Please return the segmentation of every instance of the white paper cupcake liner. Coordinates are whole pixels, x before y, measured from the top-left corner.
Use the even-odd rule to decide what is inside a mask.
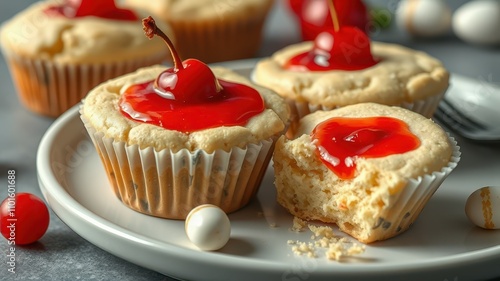
[[[52,117],[58,116],[80,101],[92,88],[103,82],[115,77],[132,72],[138,68],[161,63],[164,59],[164,53],[157,54],[134,60],[127,60],[98,64],[74,64],[53,62],[49,60],[35,59],[20,56],[12,52],[6,52],[4,49],[4,54],[21,102],[30,110],[36,113]]]
[[[448,164],[440,170],[420,177],[416,179],[410,179],[407,184],[391,207],[385,211],[382,217],[379,217],[377,224],[373,228],[371,236],[378,238],[375,240],[383,240],[392,237],[401,233],[408,229],[417,218],[429,200],[443,182],[457,166],[461,156],[460,148],[454,138],[449,136],[450,143],[453,147],[452,155]]]
[[[208,153],[202,150],[192,151],[185,149],[175,152],[168,149],[157,151],[151,147],[141,149],[138,145],[129,145],[104,136],[102,132],[96,131],[82,115],[83,122],[100,156],[115,194],[125,205],[139,212],[149,215],[172,219],[184,219],[193,208],[202,204],[212,204],[218,206],[227,213],[233,212],[243,207],[254,197],[257,192],[270,159],[274,143],[274,139],[264,140],[257,144],[250,144],[243,148],[234,148],[229,151],[217,150],[212,153]]]

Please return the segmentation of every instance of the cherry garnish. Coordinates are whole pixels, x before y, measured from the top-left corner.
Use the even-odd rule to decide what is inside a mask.
[[[346,26],[341,26],[337,16],[336,9],[333,0],[329,0],[330,6],[331,19],[333,27],[319,33],[314,40],[313,48],[309,51],[297,55],[291,58],[284,66],[285,69],[300,71],[318,71],[341,70],[359,70],[371,67],[377,63],[371,52],[370,39],[365,33],[356,27]]]
[[[356,167],[356,162],[358,158],[374,158],[383,157],[395,154],[399,154],[411,151],[419,147],[420,141],[409,129],[406,123],[398,119],[389,117],[379,117],[357,118],[336,117],[324,121],[316,126],[311,135],[314,142],[317,148],[317,154],[325,165],[339,177],[343,179],[351,179],[355,177]]]
[[[354,27],[342,27],[338,31],[330,30],[324,31],[317,36],[314,42],[313,48],[309,51],[297,55],[291,58],[284,66],[285,69],[300,71],[308,71],[351,70],[359,70],[368,68],[378,63],[371,53],[370,40],[366,34]]]
[[[70,18],[74,18],[92,16],[109,19],[118,20],[135,21],[139,19],[132,10],[126,9],[118,8],[113,0],[66,0],[59,5],[54,5],[47,8],[44,12],[50,15],[55,15],[64,16]]]
[[[330,18],[328,3],[329,0],[289,0],[289,4],[296,16],[298,17],[301,28],[302,39],[306,41],[312,41],[319,34],[325,30],[333,28],[333,24]],[[366,6],[362,0],[334,0],[334,4],[338,13],[338,18],[339,26],[354,26],[365,32],[368,26],[370,18]]]
[[[189,59],[182,61],[170,39],[157,27],[153,18],[149,17],[143,20],[144,31],[150,39],[156,35],[162,38],[169,48],[173,58],[174,66],[160,73],[155,80],[150,81],[140,84],[133,85],[125,90],[118,104],[123,115],[136,121],[152,124],[168,129],[189,133],[195,131],[223,126],[233,126],[246,124],[250,118],[262,112],[265,108],[264,102],[258,91],[248,86],[217,79],[212,71],[207,65],[196,59]]]
[[[156,35],[160,36],[166,43],[172,55],[174,63],[174,67],[166,70],[159,75],[155,81],[155,90],[161,96],[165,98],[172,99],[189,103],[199,103],[204,102],[210,99],[216,99],[222,88],[215,76],[208,66],[202,62],[196,59],[188,59],[183,62],[178,54],[175,50],[175,46],[168,36],[157,27],[153,18],[149,17],[143,20],[143,28],[147,37],[151,39]]]

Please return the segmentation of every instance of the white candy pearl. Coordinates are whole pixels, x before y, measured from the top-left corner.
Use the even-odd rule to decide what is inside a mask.
[[[467,216],[471,222],[478,226],[482,228],[489,229],[500,229],[500,186],[486,186],[475,191],[469,196],[466,202],[465,211]]]
[[[205,204],[196,207],[190,211],[185,221],[185,231],[190,241],[199,248],[206,251],[211,251],[220,249],[227,243],[230,237],[231,227],[229,219],[225,212],[215,205]]]
[[[485,45],[500,45],[500,34],[499,30],[500,26],[500,1],[496,0],[477,0],[466,3],[457,9],[454,14],[452,24],[454,33],[461,39],[469,43]]]
[[[451,10],[444,0],[402,0],[399,4],[396,13],[396,23],[399,28],[412,35],[426,37],[435,37],[444,34],[450,30],[451,24]]]

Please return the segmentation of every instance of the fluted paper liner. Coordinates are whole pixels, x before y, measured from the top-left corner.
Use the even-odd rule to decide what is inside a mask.
[[[37,59],[30,58],[18,55],[11,51],[3,50],[10,72],[18,93],[20,100],[25,107],[31,111],[43,115],[53,117],[57,117],[76,104],[93,88],[99,84],[110,79],[132,72],[139,68],[161,63],[165,57],[164,53],[151,55],[135,60],[126,60],[99,64],[63,63],[53,62],[49,60]]]
[[[450,144],[454,147],[451,158],[447,166],[438,171],[414,179],[410,179],[407,184],[391,207],[386,210],[384,214],[378,218],[378,223],[373,228],[372,237],[375,240],[383,240],[397,235],[407,230],[410,226],[417,218],[429,200],[443,182],[456,167],[460,159],[461,151],[456,141],[453,137],[449,137]]]
[[[262,141],[257,144],[249,144],[244,148],[235,147],[229,151],[217,150],[212,153],[208,153],[202,150],[192,151],[185,149],[175,152],[168,149],[157,151],[151,147],[141,149],[138,145],[128,145],[123,142],[116,141],[95,130],[82,115],[83,122],[100,156],[115,194],[125,205],[139,212],[154,216],[173,219],[184,219],[193,208],[202,204],[212,204],[218,206],[227,213],[233,212],[243,207],[254,197],[257,192],[270,160],[274,143],[272,139]]]

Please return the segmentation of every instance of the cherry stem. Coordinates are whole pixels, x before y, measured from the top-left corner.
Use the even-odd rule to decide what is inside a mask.
[[[150,16],[147,17],[142,20],[143,28],[143,29],[146,35],[149,39],[151,39],[156,35],[162,38],[168,46],[174,61],[174,69],[180,70],[184,69],[181,58],[175,50],[174,44],[172,42],[164,32],[160,29],[157,26],[154,19]]]
[[[335,7],[333,1],[334,0],[329,0],[329,5],[330,13],[331,15],[334,28],[335,31],[338,32],[340,28],[338,19]]]

